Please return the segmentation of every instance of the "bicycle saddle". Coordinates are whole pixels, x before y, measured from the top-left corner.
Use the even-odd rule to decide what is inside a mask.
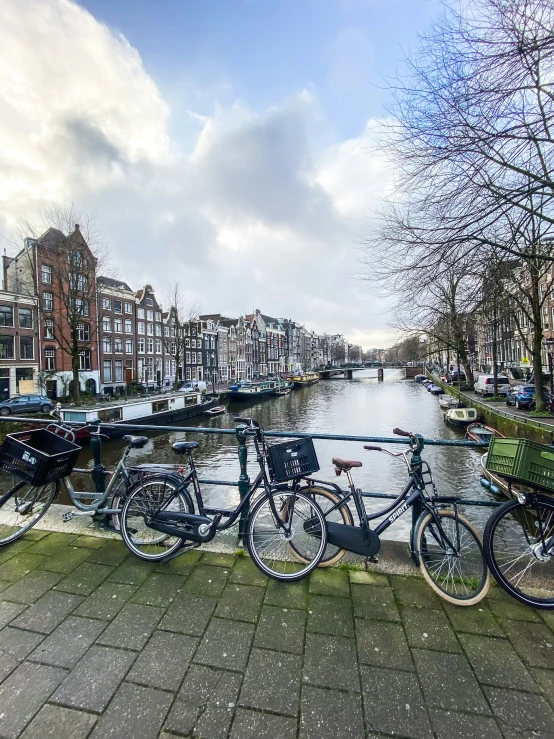
[[[178,441],[180,442],[173,443],[172,446],[173,451],[177,454],[182,454],[194,450],[200,445],[196,442]]]
[[[346,471],[356,467],[362,467],[362,462],[353,460],[346,460],[339,458],[333,458],[332,462],[335,466],[341,470]]]
[[[125,435],[123,438],[128,444],[132,448],[143,448],[149,441],[148,437],[141,436]]]

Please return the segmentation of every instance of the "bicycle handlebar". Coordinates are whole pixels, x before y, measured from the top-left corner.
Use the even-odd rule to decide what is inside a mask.
[[[409,437],[413,437],[413,434],[409,432],[404,431],[398,428],[394,428],[392,432],[394,434],[400,436]]]
[[[382,451],[382,448],[378,446],[368,445],[364,445],[364,449],[367,450]]]

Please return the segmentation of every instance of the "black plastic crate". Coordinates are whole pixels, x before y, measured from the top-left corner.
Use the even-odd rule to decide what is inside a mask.
[[[36,486],[45,484],[70,474],[74,467],[80,452],[80,447],[64,438],[43,428],[6,435],[1,451],[0,466],[3,470]]]
[[[276,482],[283,482],[315,473],[320,469],[312,438],[303,438],[269,446],[270,466],[271,477]]]

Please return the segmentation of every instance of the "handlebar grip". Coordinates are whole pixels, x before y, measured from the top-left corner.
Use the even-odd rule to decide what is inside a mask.
[[[407,432],[402,430],[398,428],[394,428],[392,433],[396,435],[407,437],[411,437],[413,435],[409,432]]]
[[[383,451],[382,450],[382,448],[378,446],[366,445],[364,445],[364,449],[367,450]]]

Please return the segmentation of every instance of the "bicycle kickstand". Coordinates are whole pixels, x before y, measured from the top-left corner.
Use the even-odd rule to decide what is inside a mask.
[[[176,550],[162,559],[161,562],[165,564],[179,556],[200,546],[200,542],[195,542],[191,543],[186,540],[182,540],[180,547]]]

